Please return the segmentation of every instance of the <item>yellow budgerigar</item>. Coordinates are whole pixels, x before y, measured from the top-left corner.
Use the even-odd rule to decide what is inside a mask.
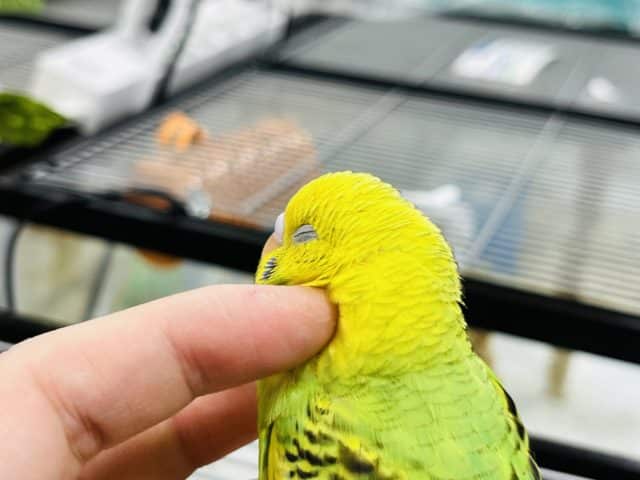
[[[303,285],[324,288],[340,312],[335,334],[325,349],[299,368],[264,379],[259,386],[260,480],[301,479],[334,480],[531,480],[540,478],[538,469],[530,455],[528,437],[512,401],[490,369],[472,352],[461,307],[461,284],[452,253],[437,227],[389,185],[368,174],[345,172],[323,175],[303,187],[292,198],[276,223],[275,235],[281,244],[261,259],[256,276],[258,284]]]

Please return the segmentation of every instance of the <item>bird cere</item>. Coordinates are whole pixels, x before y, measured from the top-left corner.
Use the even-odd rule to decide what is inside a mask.
[[[301,188],[290,200],[284,213],[277,219],[274,236],[280,245],[262,256],[256,274],[257,284],[302,285],[325,289],[340,313],[334,337],[324,350],[299,368],[264,379],[259,384],[260,480],[273,480],[287,478],[329,480],[370,479],[452,480],[465,479],[526,480],[541,478],[537,467],[530,454],[528,437],[513,402],[489,367],[472,351],[461,307],[461,284],[452,252],[437,227],[392,187],[370,174],[343,172],[323,175]]]

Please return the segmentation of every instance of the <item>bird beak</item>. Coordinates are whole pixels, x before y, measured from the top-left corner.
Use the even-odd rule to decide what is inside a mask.
[[[275,249],[280,246],[280,245],[276,238],[274,234],[272,234],[268,239],[265,244],[262,251],[262,257],[264,257],[269,254],[269,253]]]

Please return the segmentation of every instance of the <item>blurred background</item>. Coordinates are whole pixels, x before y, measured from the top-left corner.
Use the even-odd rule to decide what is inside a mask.
[[[37,334],[188,289],[219,283],[251,283],[261,246],[290,195],[308,180],[328,170],[368,171],[393,184],[439,225],[452,245],[464,279],[467,310],[476,349],[493,366],[516,401],[542,466],[587,478],[640,478],[640,88],[640,1],[630,0],[273,0],[50,0],[45,2],[0,0],[0,306],[0,345],[6,346]],[[255,478],[257,446],[252,445],[193,475],[199,479]]]

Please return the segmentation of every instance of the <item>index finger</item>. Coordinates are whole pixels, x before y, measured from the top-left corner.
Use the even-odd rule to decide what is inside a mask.
[[[23,419],[14,426],[24,429],[23,417],[27,416],[38,426],[32,435],[41,437],[64,434],[64,443],[80,465],[103,449],[152,426],[176,413],[199,395],[223,389],[290,368],[316,353],[328,340],[333,332],[335,313],[323,292],[302,287],[245,286],[207,287],[146,304],[100,319],[60,330],[17,346],[0,358],[0,376],[8,375],[23,383],[22,388],[0,388],[3,407],[11,410],[11,418]],[[34,458],[56,458],[50,450],[40,456],[31,452]],[[22,402],[26,392],[33,397],[30,402]],[[0,431],[6,431],[5,419],[0,422]]]

